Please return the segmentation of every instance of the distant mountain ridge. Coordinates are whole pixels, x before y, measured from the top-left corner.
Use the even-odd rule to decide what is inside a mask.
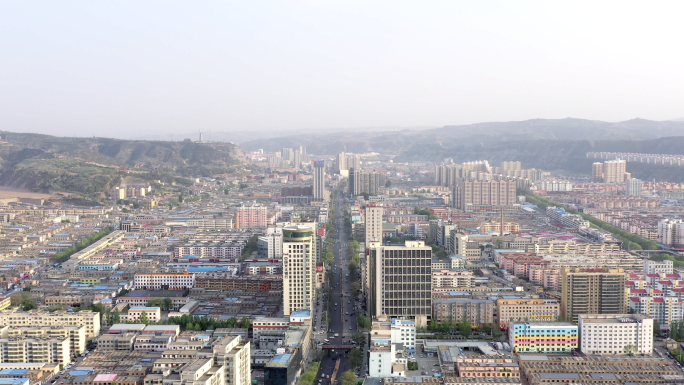
[[[152,171],[171,176],[205,176],[240,171],[248,162],[242,149],[235,144],[225,143],[168,142],[158,141],[136,141],[102,138],[74,138],[0,131],[3,141],[0,145],[0,185],[24,188],[36,191],[63,191],[87,195],[91,198],[101,199],[104,191],[120,181],[121,175],[118,168],[134,169],[140,172]]]
[[[540,140],[616,140],[620,139],[635,140],[684,135],[684,121],[654,121],[643,119],[634,119],[622,122],[608,122],[571,118],[563,119],[537,119],[509,122],[492,122],[453,126],[447,126],[433,129],[371,132],[344,132],[285,136],[277,138],[244,142],[241,147],[249,151],[263,148],[268,151],[276,151],[283,147],[289,147],[301,144],[307,146],[308,152],[315,154],[334,154],[342,151],[357,152],[379,151],[397,154],[408,150],[417,144],[431,144],[449,148],[472,145],[484,145],[502,142]]]

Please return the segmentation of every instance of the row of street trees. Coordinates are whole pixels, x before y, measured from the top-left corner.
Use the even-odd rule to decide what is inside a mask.
[[[642,249],[649,250],[658,250],[659,248],[656,242],[649,240],[600,220],[588,214],[579,212],[578,214],[585,220],[590,222],[592,226],[608,231],[615,237],[623,241],[623,247],[628,250],[638,250]],[[556,206],[562,208],[568,212],[572,212],[569,207],[556,203],[552,202],[545,198],[535,195],[526,195],[526,200],[531,203],[537,205],[540,209],[545,210],[550,206]]]
[[[471,335],[474,328],[488,333],[495,339],[501,337],[501,332],[496,325],[488,324],[473,328],[470,320],[466,318],[459,322],[452,321],[448,319],[441,322],[438,322],[434,319],[429,322],[428,326],[428,330],[436,333],[455,334],[456,332],[465,338],[469,338]]]

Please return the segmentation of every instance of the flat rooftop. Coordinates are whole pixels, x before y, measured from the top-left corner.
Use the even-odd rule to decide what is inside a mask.
[[[562,373],[551,373],[542,372],[538,373],[539,377],[543,379],[571,379],[575,380],[575,379],[579,380],[580,378],[579,374],[577,373],[566,372]]]
[[[571,322],[550,322],[538,321],[534,321],[532,322],[512,322],[512,324],[526,324],[530,326],[531,327],[577,327],[577,325]]]

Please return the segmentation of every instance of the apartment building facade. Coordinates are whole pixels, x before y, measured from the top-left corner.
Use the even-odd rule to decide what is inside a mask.
[[[509,206],[517,204],[516,187],[516,180],[473,180],[457,179],[454,184],[452,190],[452,207],[458,209],[468,211],[479,206]]]
[[[603,268],[574,268],[563,270],[562,277],[561,314],[567,320],[577,321],[579,314],[625,314],[626,303],[625,296],[625,274],[622,268],[611,269]]]
[[[474,272],[466,270],[456,269],[432,269],[432,287],[433,291],[439,291],[450,290],[454,288],[465,287],[469,287],[473,286]]]
[[[37,362],[58,364],[65,365],[71,362],[69,338],[59,337],[50,337],[46,338],[0,338],[0,352],[1,362],[8,363],[33,363]]]
[[[468,299],[433,299],[433,319],[439,322],[448,320],[453,323],[457,323],[462,321],[468,319],[473,327],[483,326],[486,324],[494,324],[494,316],[495,302],[489,299]]]
[[[194,287],[195,279],[195,274],[186,272],[182,273],[157,273],[135,274],[134,279],[134,287],[138,290],[179,290],[190,289]]]
[[[580,350],[586,354],[627,354],[631,352],[637,354],[653,354],[653,319],[637,314],[579,314],[578,319],[578,325],[580,333]]]
[[[554,299],[515,298],[507,298],[497,299],[497,322],[502,330],[509,326],[511,323],[524,321],[527,322],[548,322],[557,319],[560,315],[560,305],[558,301]]]
[[[0,324],[12,327],[19,326],[39,326],[43,327],[60,326],[85,326],[86,338],[90,339],[97,337],[100,333],[100,313],[91,311],[69,312],[46,312],[42,311],[26,312],[14,311],[16,312],[0,312]]]
[[[540,353],[544,354],[553,353],[570,353],[573,349],[577,349],[579,337],[578,330],[578,326],[571,322],[531,322],[517,323],[511,323],[508,334],[510,343],[514,353]]]
[[[268,223],[267,207],[259,205],[245,205],[237,209],[235,217],[235,227],[240,229],[257,228],[267,227]]]
[[[86,348],[86,327],[81,325],[75,326],[57,326],[48,327],[34,326],[18,326],[10,327],[6,326],[1,330],[2,337],[17,338],[50,338],[54,337],[61,338],[67,338],[70,342],[70,348],[73,354],[82,354]]]
[[[283,311],[285,316],[289,316],[293,311],[308,309],[313,309],[313,302],[315,298],[316,274],[317,246],[315,230],[317,224],[288,226],[283,228]]]

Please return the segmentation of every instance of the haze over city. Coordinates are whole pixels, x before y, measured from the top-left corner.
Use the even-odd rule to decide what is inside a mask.
[[[70,1],[0,1],[0,385],[435,385],[684,384],[684,128],[681,2],[438,1],[246,2],[138,0],[134,2]]]
[[[0,6],[0,46],[4,52],[0,67],[0,119],[4,130],[62,135],[179,140],[197,131],[267,133],[271,136],[297,132],[426,128],[485,122],[569,117],[614,122],[637,118],[667,120],[684,117],[680,94],[684,81],[680,73],[682,64],[680,15],[684,9],[681,2],[546,2],[542,1],[426,2],[326,2],[306,1],[284,2],[126,2],[42,1],[36,2],[3,2]]]

